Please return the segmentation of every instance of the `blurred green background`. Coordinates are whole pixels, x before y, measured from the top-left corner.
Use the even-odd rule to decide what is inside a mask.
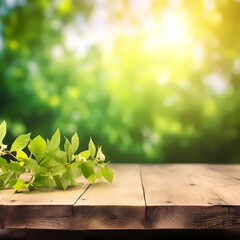
[[[75,130],[79,132],[82,149],[87,147],[88,140],[91,135],[97,145],[102,145],[107,158],[113,162],[204,162],[215,163],[240,162],[240,1],[228,0],[164,0],[160,1],[150,0],[84,0],[0,0],[0,120],[6,119],[8,126],[8,138],[5,143],[9,144],[18,135],[25,132],[32,132],[34,137],[39,133],[44,137],[49,137],[59,127],[65,136],[70,137]]]

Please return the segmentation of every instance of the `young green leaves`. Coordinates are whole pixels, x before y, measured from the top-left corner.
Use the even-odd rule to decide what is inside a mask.
[[[24,134],[19,136],[13,143],[11,147],[10,152],[12,152],[24,149],[28,144],[30,140],[30,137],[31,133],[27,134]]]
[[[96,152],[96,148],[92,140],[92,138],[90,138],[89,144],[89,148],[90,156],[93,158],[95,156]]]
[[[1,145],[6,134],[6,123],[7,122],[3,121],[0,126],[0,145]]]
[[[44,156],[46,151],[46,141],[39,135],[33,139],[29,144],[28,147],[29,151],[33,154],[38,162],[40,162]]]
[[[53,151],[57,149],[59,147],[61,139],[60,136],[60,132],[58,128],[56,131],[49,142],[48,141],[47,147],[47,151]]]
[[[4,120],[0,125],[0,189],[13,188],[18,192],[27,189],[30,191],[47,187],[51,189],[55,185],[65,190],[70,184],[74,186],[82,184],[79,180],[79,177],[83,176],[92,184],[99,180],[100,181],[104,178],[111,183],[113,178],[113,173],[107,166],[108,163],[104,163],[105,156],[102,152],[102,148],[98,147],[97,151],[94,143],[91,137],[88,145],[88,149],[77,153],[79,146],[79,138],[76,132],[72,137],[70,142],[65,136],[64,151],[60,149],[61,137],[59,129],[58,129],[51,138],[52,139],[45,141],[40,135],[30,140],[30,133],[21,135],[14,141],[9,151],[7,149],[7,145],[2,144],[4,138],[6,134],[6,123]],[[29,177],[27,181],[21,178],[21,174],[26,172]],[[2,157],[8,155],[9,162]],[[29,155],[25,150],[26,146],[29,151]]]
[[[73,154],[78,150],[79,144],[79,138],[77,133],[76,133],[72,136],[71,141],[71,142]]]
[[[64,149],[67,155],[68,162],[70,163],[72,161],[73,151],[73,146],[72,145],[66,137],[65,140]]]
[[[107,181],[112,182],[113,178],[113,173],[111,169],[106,166],[105,165],[102,169],[102,173],[104,177]]]

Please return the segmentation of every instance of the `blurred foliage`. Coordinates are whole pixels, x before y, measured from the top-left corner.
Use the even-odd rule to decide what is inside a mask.
[[[17,135],[30,130],[34,134],[41,132],[44,137],[48,137],[59,127],[67,137],[77,130],[80,136],[80,144],[87,141],[90,136],[102,144],[108,159],[114,162],[240,162],[240,39],[239,22],[240,2],[232,0],[194,0],[171,0],[167,1],[123,0],[116,1],[104,0],[0,0],[0,7],[0,118],[9,122],[8,142]]]

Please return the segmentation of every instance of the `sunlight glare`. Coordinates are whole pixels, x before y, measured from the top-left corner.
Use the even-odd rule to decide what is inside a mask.
[[[165,13],[162,18],[162,21],[161,21],[163,29],[164,35],[166,41],[172,43],[183,42],[187,40],[188,38],[187,30],[186,28],[186,24],[182,21],[180,21],[180,20],[176,14],[170,13]]]

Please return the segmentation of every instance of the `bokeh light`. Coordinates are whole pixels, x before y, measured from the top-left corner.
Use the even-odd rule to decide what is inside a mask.
[[[113,162],[240,162],[240,39],[239,22],[240,2],[233,0],[166,0],[162,1],[128,0],[111,1],[107,0],[89,0],[85,1],[71,0],[1,0],[0,5],[0,120],[6,119],[9,126],[9,141],[20,133],[28,131],[48,137],[59,127],[67,137],[77,130],[82,144],[86,143],[91,135],[96,143],[102,144],[107,157]]]

